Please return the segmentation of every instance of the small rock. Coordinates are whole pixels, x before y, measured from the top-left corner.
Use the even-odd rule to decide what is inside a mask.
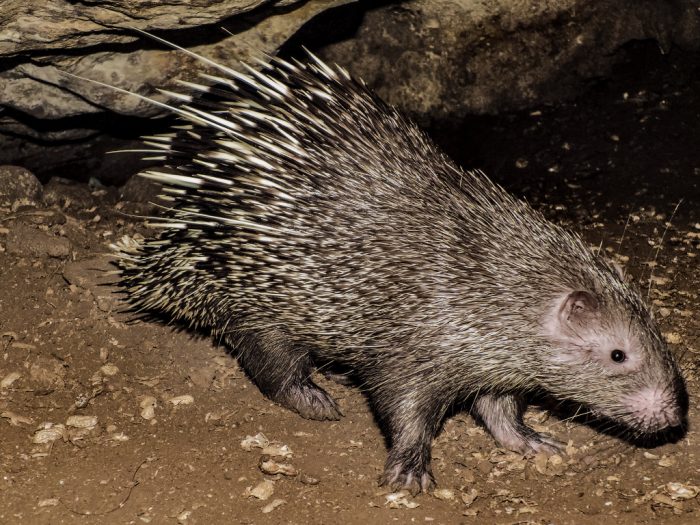
[[[677,501],[668,496],[664,494],[653,494],[652,501],[656,504],[673,508],[682,509],[683,505],[681,501]]]
[[[37,507],[46,507],[55,506],[59,505],[60,502],[58,498],[47,498],[49,499],[44,499],[39,501],[37,505],[39,506]]]
[[[194,403],[194,399],[192,395],[186,394],[185,395],[181,395],[170,398],[168,402],[175,406],[188,405]]]
[[[119,372],[119,368],[116,365],[109,363],[104,365],[100,368],[100,372],[105,376],[106,376],[110,377],[115,375]]]
[[[22,224],[16,224],[11,230],[8,236],[6,246],[8,253],[14,255],[32,258],[38,258],[47,256],[57,258],[66,258],[70,255],[72,246],[69,240],[64,237],[60,237],[54,236],[32,227]]]
[[[546,474],[546,468],[548,460],[547,454],[543,452],[539,452],[534,456],[533,461],[536,471],[541,474]]]
[[[17,372],[11,372],[3,378],[0,382],[0,389],[2,389],[9,388],[14,382],[18,380],[21,376],[22,375]]]
[[[652,283],[658,286],[663,286],[669,283],[671,279],[664,277],[652,275],[649,279]]]
[[[155,416],[155,408],[157,405],[157,401],[155,397],[151,396],[144,396],[140,402],[140,406],[141,410],[140,414],[142,418],[146,420],[152,420]]]
[[[81,288],[88,288],[90,281],[85,266],[85,260],[80,260],[78,261],[70,261],[62,268],[62,275],[66,282],[71,285],[74,285]]]
[[[62,276],[67,283],[83,289],[87,289],[94,293],[96,301],[101,300],[102,302],[109,301],[109,297],[105,298],[108,294],[105,294],[104,285],[109,282],[116,281],[116,277],[110,273],[113,269],[106,257],[97,256],[88,258],[67,262],[61,272]],[[109,310],[110,306],[102,305]]]
[[[291,458],[293,454],[289,446],[285,444],[275,443],[271,443],[263,448],[262,453],[263,454],[276,457]]]
[[[37,178],[29,171],[19,166],[3,165],[0,168],[0,206],[9,207],[14,211],[23,206],[36,206],[41,203],[42,199],[43,187]]]
[[[264,434],[259,433],[254,436],[247,435],[241,442],[240,445],[242,449],[246,451],[250,451],[254,448],[264,448],[269,445],[269,441]]]
[[[671,457],[667,456],[663,456],[658,462],[659,465],[663,467],[671,467],[675,465],[676,463],[675,459]]]
[[[658,309],[658,311],[659,315],[663,318],[666,318],[670,316],[671,315],[671,311],[670,309],[665,307],[662,307]]]
[[[274,499],[274,500],[262,508],[262,513],[270,513],[276,508],[286,503],[286,501],[282,499]]]
[[[34,434],[31,441],[36,444],[43,444],[52,442],[58,439],[66,439],[67,437],[65,426],[61,424],[55,424],[48,422],[44,422]]]
[[[471,506],[478,496],[478,492],[476,489],[472,488],[469,492],[470,493],[463,493],[461,496],[462,501],[467,507]]]
[[[679,333],[675,332],[665,332],[667,333],[663,333],[663,335],[666,341],[670,344],[681,344],[682,342],[682,337]]]
[[[274,483],[269,480],[264,480],[257,485],[251,489],[250,487],[245,491],[244,495],[250,497],[254,497],[261,500],[267,500],[274,492]]]
[[[276,475],[278,474],[292,477],[298,475],[299,471],[294,467],[287,463],[280,463],[276,462],[266,455],[263,455],[260,460],[259,464],[259,468],[263,473],[271,475]]]
[[[9,424],[12,426],[18,426],[21,424],[29,424],[34,423],[32,419],[28,417],[18,415],[13,412],[9,411],[5,411],[0,413],[0,417],[4,418],[9,420]]]
[[[449,501],[453,500],[455,497],[454,491],[449,489],[438,489],[433,492],[433,496],[440,500]]]
[[[686,500],[695,498],[700,492],[700,487],[693,485],[676,482],[669,482],[665,487],[666,491],[673,500]]]
[[[162,192],[161,187],[158,183],[140,176],[136,175],[129,178],[125,184],[120,189],[119,193],[121,200],[132,202],[144,203],[159,202],[158,196]]]
[[[416,508],[420,505],[416,502],[408,498],[409,494],[407,491],[402,490],[402,491],[387,494],[385,497],[385,504],[390,508],[396,509],[399,508],[406,508],[411,509]]]
[[[311,486],[317,485],[320,483],[320,479],[310,476],[306,474],[302,473],[299,478],[298,478],[301,483],[308,485],[313,485]]]
[[[45,203],[49,206],[57,205],[65,209],[73,209],[82,211],[90,209],[95,206],[95,200],[91,193],[90,189],[87,185],[59,177],[52,177],[44,187],[43,195]]]
[[[556,466],[560,466],[563,462],[563,461],[562,457],[557,454],[554,454],[549,457],[548,461],[551,465]]]
[[[98,419],[96,416],[78,415],[74,415],[69,417],[66,421],[65,425],[69,427],[84,429],[92,429],[97,425]]]
[[[572,440],[569,440],[566,446],[565,451],[568,457],[573,457],[578,454],[579,450],[579,449],[575,447]]]

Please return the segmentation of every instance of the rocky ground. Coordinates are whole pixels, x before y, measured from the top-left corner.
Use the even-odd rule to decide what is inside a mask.
[[[394,494],[376,485],[386,454],[384,440],[360,391],[318,379],[338,399],[346,416],[339,422],[307,422],[264,398],[220,345],[169,325],[144,320],[125,310],[110,284],[108,245],[123,235],[150,235],[137,215],[148,212],[152,189],[134,179],[124,188],[91,187],[54,179],[42,188],[29,172],[5,166],[0,173],[0,523],[62,524],[181,523],[474,523],[680,523],[700,521],[700,408],[697,397],[700,356],[700,148],[700,85],[686,67],[682,75],[672,70],[643,80],[629,72],[571,104],[493,118],[473,118],[457,128],[436,126],[434,137],[467,167],[480,166],[557,221],[582,232],[586,239],[622,265],[647,293],[671,348],[680,357],[691,395],[689,432],[681,441],[651,449],[636,448],[581,423],[561,420],[538,408],[528,412],[529,424],[568,443],[565,454],[527,459],[499,448],[466,413],[450,417],[434,443],[434,469],[439,485],[432,495]]]

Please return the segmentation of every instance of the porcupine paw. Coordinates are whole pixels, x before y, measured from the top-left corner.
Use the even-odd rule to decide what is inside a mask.
[[[280,401],[306,419],[319,420],[339,420],[343,415],[342,411],[334,399],[326,392],[315,384],[302,384],[291,387]]]
[[[538,453],[542,452],[548,455],[556,454],[562,452],[564,448],[564,444],[557,440],[546,434],[537,432],[525,426],[525,430],[520,434],[514,434],[506,442],[500,441],[500,444],[506,448],[520,453],[526,456],[533,456]]]
[[[428,492],[435,487],[435,481],[430,468],[418,467],[411,468],[401,464],[388,465],[379,480],[380,486],[387,486],[391,491],[407,490],[414,496],[421,492]]]

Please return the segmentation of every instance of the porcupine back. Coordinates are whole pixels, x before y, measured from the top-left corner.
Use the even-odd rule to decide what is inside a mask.
[[[316,61],[304,64],[275,60],[267,71],[245,75],[226,70],[228,77],[205,76],[210,85],[183,84],[201,94],[187,97],[180,109],[192,120],[171,133],[148,138],[147,143],[163,150],[164,169],[148,170],[144,175],[160,182],[173,206],[162,214],[158,225],[166,228],[158,238],[125,251],[123,281],[132,302],[140,308],[164,311],[196,327],[224,329],[233,315],[244,315],[250,324],[271,316],[288,327],[291,334],[317,344],[319,337],[351,339],[356,325],[401,323],[401,310],[411,313],[407,320],[434,325],[433,315],[445,315],[451,294],[441,297],[436,312],[425,311],[427,298],[450,282],[460,304],[466,299],[455,278],[466,272],[474,313],[482,317],[490,312],[503,321],[494,292],[520,289],[520,296],[531,302],[548,285],[556,289],[583,275],[589,280],[607,279],[607,266],[602,272],[580,239],[543,220],[540,214],[513,198],[478,172],[461,172],[414,125],[339,68]],[[361,339],[347,342],[353,346],[365,343]]]
[[[475,394],[474,410],[502,445],[525,452],[556,449],[556,443],[522,425],[522,393],[543,387],[559,398],[587,404],[608,417],[646,430],[679,424],[684,386],[677,368],[638,294],[629,288],[610,265],[586,247],[580,238],[549,222],[523,202],[514,199],[480,172],[464,172],[452,164],[417,127],[338,67],[331,68],[311,55],[309,64],[274,59],[262,72],[239,73],[218,64],[219,75],[204,74],[207,85],[183,82],[195,95],[169,94],[181,104],[172,109],[187,121],[171,133],[147,139],[162,156],[164,167],[144,174],[162,183],[172,207],[163,212],[161,236],[140,244],[125,240],[118,245],[123,285],[136,308],[164,313],[220,336],[237,354],[242,365],[265,394],[309,418],[334,420],[341,415],[335,402],[309,378],[313,365],[341,364],[365,388],[392,447],[382,481],[423,491],[432,485],[429,445],[448,406]],[[621,344],[630,356],[624,366],[602,362],[620,351]]]

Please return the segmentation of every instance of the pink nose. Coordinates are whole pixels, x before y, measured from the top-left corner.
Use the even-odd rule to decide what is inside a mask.
[[[650,430],[659,430],[670,427],[680,426],[682,422],[681,410],[671,392],[667,389],[656,387],[645,387],[630,395],[625,399],[625,403],[628,407],[630,411],[643,426]]]

